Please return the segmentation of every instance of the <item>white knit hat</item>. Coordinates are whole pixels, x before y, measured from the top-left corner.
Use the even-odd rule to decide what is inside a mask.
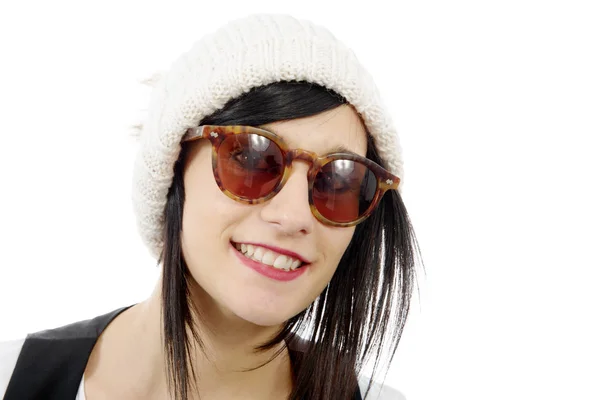
[[[383,107],[379,93],[371,77],[358,61],[353,52],[322,27],[284,15],[256,15],[234,21],[195,43],[191,50],[179,57],[168,72],[157,82],[148,111],[148,116],[142,127],[140,146],[133,171],[133,201],[140,234],[154,256],[158,258],[163,246],[164,209],[174,173],[173,168],[181,149],[180,140],[188,128],[197,126],[203,118],[222,108],[226,103],[255,87],[279,81],[306,81],[324,86],[343,96],[359,113],[373,138],[378,152],[384,161],[384,167],[402,179],[403,175],[402,151],[391,119]]]

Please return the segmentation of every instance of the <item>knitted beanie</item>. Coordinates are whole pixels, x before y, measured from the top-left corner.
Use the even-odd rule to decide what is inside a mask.
[[[402,179],[403,165],[400,145],[390,117],[385,110],[378,91],[370,75],[361,65],[352,51],[339,41],[326,29],[309,22],[282,15],[255,15],[242,19],[233,21],[197,42],[174,62],[169,71],[156,82],[146,119],[141,130],[140,144],[133,171],[133,202],[138,228],[143,240],[156,258],[162,252],[163,242],[164,210],[174,174],[173,168],[181,149],[181,138],[188,128],[197,126],[203,118],[222,108],[227,102],[256,87],[279,81],[306,81],[318,84],[336,92],[345,98],[360,114],[369,133],[373,136],[375,145],[384,162],[383,166]]]

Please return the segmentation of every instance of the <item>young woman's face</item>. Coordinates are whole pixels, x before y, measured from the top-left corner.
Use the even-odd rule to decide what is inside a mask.
[[[229,316],[233,315],[260,326],[279,325],[308,307],[328,284],[354,233],[354,228],[342,228],[323,225],[313,215],[309,207],[307,174],[309,165],[301,161],[294,162],[290,178],[278,194],[267,202],[256,205],[242,204],[231,199],[221,192],[214,179],[211,161],[211,145],[206,139],[193,142],[184,171],[185,200],[183,215],[182,244],[184,258],[195,281],[205,311],[221,312]],[[356,112],[350,106],[341,106],[335,109],[310,117],[268,124],[262,127],[282,137],[290,149],[300,148],[320,155],[328,153],[340,145],[365,157],[367,146],[366,133]],[[256,263],[236,249],[236,244],[255,244],[253,257],[261,258],[261,253],[272,252],[267,258],[277,259],[285,251],[297,254],[310,263],[300,268],[303,272],[292,280],[279,280],[254,270]],[[273,248],[285,250],[274,253]],[[290,262],[282,257],[281,262]]]

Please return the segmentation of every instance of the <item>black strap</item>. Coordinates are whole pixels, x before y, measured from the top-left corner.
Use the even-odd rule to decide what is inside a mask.
[[[361,387],[357,388],[356,392],[355,392],[353,400],[363,400],[362,397],[360,390],[360,388]]]
[[[14,370],[5,393],[4,400],[27,400],[31,399],[58,400],[64,400],[75,399],[90,354],[98,338],[107,325],[118,315],[129,307],[125,307],[91,319],[78,322],[62,327],[30,334],[26,338],[20,353]]]

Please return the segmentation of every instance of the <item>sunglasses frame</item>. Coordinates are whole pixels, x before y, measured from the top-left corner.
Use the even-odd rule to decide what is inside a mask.
[[[357,225],[367,219],[375,209],[386,191],[398,189],[400,178],[394,175],[373,161],[353,153],[338,152],[320,156],[315,153],[301,149],[290,149],[282,138],[273,133],[263,129],[250,126],[232,125],[221,126],[217,125],[202,125],[187,130],[182,139],[182,143],[199,139],[208,139],[212,145],[212,160],[213,174],[216,182],[221,191],[230,198],[236,201],[247,204],[260,204],[269,200],[281,191],[290,176],[292,168],[292,162],[296,160],[307,162],[310,166],[308,174],[309,204],[312,213],[322,223],[337,227],[349,227]],[[284,167],[283,173],[277,186],[267,195],[257,199],[252,199],[238,196],[226,189],[223,185],[217,169],[219,147],[228,136],[241,134],[253,134],[265,137],[275,143],[282,152]],[[322,167],[331,162],[339,159],[355,161],[362,164],[373,172],[378,182],[377,190],[369,207],[357,220],[348,222],[338,222],[327,219],[319,211],[313,201],[313,186],[317,174]]]

